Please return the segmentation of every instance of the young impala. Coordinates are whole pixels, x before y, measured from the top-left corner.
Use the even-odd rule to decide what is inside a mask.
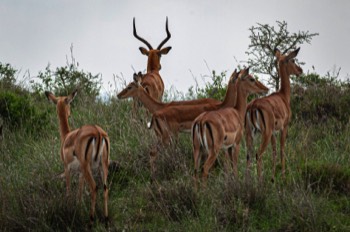
[[[276,166],[276,142],[275,133],[280,131],[280,152],[282,168],[282,176],[285,177],[285,166],[284,149],[286,137],[287,136],[288,124],[291,118],[290,95],[290,81],[289,79],[290,75],[294,75],[298,76],[302,74],[302,69],[296,64],[294,59],[297,55],[299,51],[299,48],[286,55],[282,54],[278,49],[275,49],[275,55],[278,65],[278,72],[281,79],[281,85],[280,90],[266,97],[254,100],[248,105],[245,120],[245,132],[247,148],[247,175],[249,174],[250,166],[250,158],[253,151],[253,140],[254,136],[257,132],[261,132],[261,143],[256,155],[257,161],[257,167],[258,177],[261,182],[262,178],[262,154],[266,149],[269,142],[271,140],[273,159],[273,165],[272,180],[274,182]]]
[[[196,184],[197,186],[199,169],[201,159],[200,154],[200,148],[203,147],[208,154],[208,157],[204,164],[202,177],[205,185],[209,171],[217,158],[220,149],[225,149],[226,160],[230,159],[233,169],[234,176],[238,177],[237,165],[241,139],[243,135],[244,122],[244,118],[247,102],[247,98],[249,94],[267,93],[269,89],[260,82],[249,75],[249,68],[237,73],[235,70],[232,81],[236,84],[237,96],[235,107],[227,107],[212,111],[202,113],[194,121],[192,127],[192,138],[194,159]]]
[[[74,92],[67,96],[57,97],[50,92],[45,92],[48,100],[55,104],[58,117],[61,142],[61,148],[60,152],[61,158],[64,164],[64,173],[66,180],[66,187],[67,195],[69,195],[70,189],[70,173],[71,171],[79,173],[79,199],[81,199],[84,185],[84,180],[87,182],[90,188],[91,196],[90,225],[93,223],[95,211],[97,188],[96,183],[93,177],[93,172],[99,170],[102,177],[102,179],[104,194],[104,214],[107,224],[108,220],[108,188],[107,181],[109,161],[110,151],[110,143],[108,135],[103,129],[96,125],[85,125],[72,131],[69,126],[68,119],[70,115],[70,105],[77,93],[77,89]]]

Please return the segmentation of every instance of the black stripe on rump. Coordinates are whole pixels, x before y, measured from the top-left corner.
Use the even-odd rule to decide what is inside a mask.
[[[198,123],[195,123],[192,128],[192,139],[194,142],[195,134],[195,129],[197,125],[198,127]]]
[[[162,130],[161,129],[160,124],[157,118],[155,118],[156,126],[157,127],[160,134],[162,134]]]
[[[209,131],[210,137],[211,135],[212,143],[213,148],[214,146],[214,138],[211,126],[210,125],[207,121],[205,124]]]
[[[100,133],[98,131],[98,136],[97,147],[95,157],[95,163],[97,161],[99,154],[101,143],[100,139],[101,137]]]
[[[264,127],[265,130],[266,126],[266,125],[262,110],[259,108],[257,108],[258,113],[261,115],[262,120]]]
[[[89,148],[92,142],[95,138],[96,137],[90,137],[90,139],[89,139],[86,147],[85,156],[85,160],[87,160],[87,156],[88,154]]]
[[[108,150],[109,152],[109,144],[107,139],[103,138],[105,141],[106,147],[107,151],[106,149],[107,153],[107,159],[109,155],[109,154]]]

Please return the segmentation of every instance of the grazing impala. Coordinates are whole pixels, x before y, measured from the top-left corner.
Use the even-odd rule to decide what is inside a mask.
[[[289,79],[290,75],[294,75],[298,76],[302,74],[302,69],[296,64],[294,59],[297,55],[300,48],[299,48],[287,55],[282,54],[278,49],[275,49],[275,55],[278,65],[278,72],[281,79],[281,85],[280,90],[266,97],[254,100],[248,105],[245,120],[246,120],[245,127],[247,150],[247,174],[249,174],[251,160],[250,159],[253,149],[253,139],[256,132],[261,132],[261,143],[256,155],[257,161],[257,169],[259,180],[262,181],[262,154],[266,149],[269,142],[271,140],[272,151],[273,155],[273,167],[272,180],[274,182],[276,166],[276,143],[275,132],[280,131],[280,152],[282,168],[282,176],[285,177],[285,166],[284,149],[286,137],[287,136],[288,124],[291,118],[290,97],[290,81]]]
[[[198,181],[199,168],[201,159],[200,154],[200,148],[203,146],[208,154],[208,157],[204,164],[202,177],[205,184],[206,182],[209,171],[217,158],[220,148],[225,150],[226,159],[230,161],[233,167],[233,172],[235,177],[238,177],[237,165],[241,139],[243,135],[244,119],[247,102],[247,98],[249,94],[267,93],[269,89],[260,82],[249,75],[249,68],[237,73],[235,69],[232,82],[235,82],[237,93],[236,106],[223,108],[213,111],[201,113],[194,121],[192,127],[192,137],[194,160],[196,186]]]
[[[90,225],[93,223],[95,211],[97,188],[92,172],[98,170],[102,176],[102,180],[104,193],[104,214],[107,224],[108,220],[108,190],[107,181],[110,150],[110,142],[107,133],[97,125],[85,125],[77,129],[71,131],[68,123],[68,119],[70,115],[70,104],[76,95],[78,90],[76,90],[68,96],[56,97],[51,92],[45,92],[46,95],[49,101],[53,102],[56,106],[59,123],[61,142],[61,159],[64,164],[64,174],[66,178],[66,190],[68,195],[70,191],[70,172],[74,171],[79,173],[79,199],[81,199],[84,185],[84,178],[90,188],[91,196]]]
[[[182,105],[186,105],[209,104],[220,104],[220,102],[221,101],[209,98],[208,98],[184,101],[174,101],[167,103],[160,102],[156,100],[149,95],[146,90],[142,85],[142,79],[143,75],[139,72],[138,74],[134,73],[134,81],[128,84],[126,88],[121,91],[117,96],[119,99],[123,99],[131,97],[138,99],[148,110],[151,114],[152,114],[157,111],[165,108],[169,106]]]
[[[151,97],[159,101],[161,101],[163,95],[164,89],[164,84],[162,79],[159,73],[161,67],[160,63],[161,55],[166,55],[170,51],[171,47],[167,47],[163,48],[162,47],[171,37],[168,27],[168,19],[166,19],[166,29],[167,37],[160,43],[156,49],[153,49],[149,42],[137,35],[135,24],[135,17],[133,20],[133,35],[139,40],[145,44],[148,48],[148,51],[146,48],[142,47],[139,48],[142,54],[148,56],[147,69],[147,73],[142,79],[142,85]]]

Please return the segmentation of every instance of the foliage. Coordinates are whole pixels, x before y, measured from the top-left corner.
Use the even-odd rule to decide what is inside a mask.
[[[300,31],[296,33],[290,33],[287,28],[287,22],[283,21],[276,21],[277,25],[277,28],[268,24],[262,24],[258,23],[257,26],[253,26],[249,29],[251,33],[250,37],[250,44],[246,53],[249,57],[248,62],[249,66],[251,66],[255,72],[268,75],[271,79],[268,81],[270,85],[274,86],[277,91],[279,88],[279,82],[280,80],[277,69],[277,65],[274,61],[274,50],[277,48],[284,54],[298,47],[302,44],[306,43],[310,44],[313,37],[317,36],[319,33],[311,33],[308,31]]]
[[[192,86],[188,89],[187,98],[212,98],[220,100],[224,99],[227,87],[227,84],[224,83],[226,78],[226,71],[224,71],[219,74],[217,74],[214,69],[210,78],[211,81],[205,82],[205,86],[202,88],[198,86],[198,84],[194,87]]]
[[[16,84],[16,80],[15,75],[17,74],[17,70],[13,68],[10,64],[4,64],[0,63],[0,116],[9,129],[15,129],[19,127],[25,127],[28,132],[32,133],[36,133],[47,125],[47,119],[48,121],[47,112],[41,108],[40,101],[36,103],[36,100],[30,92],[20,85]]]
[[[350,115],[350,86],[348,81],[340,81],[337,76],[333,76],[328,73],[326,76],[322,77],[315,73],[311,73],[297,78],[293,78],[294,84],[293,82],[292,89],[291,104],[293,111],[293,118],[302,120],[313,124],[322,123],[328,120],[332,120],[334,119],[342,125],[346,125],[349,121]]]
[[[350,175],[348,167],[350,160],[350,140],[349,105],[350,100],[349,83],[341,81],[334,75],[321,76],[315,73],[311,73],[293,80],[291,103],[293,118],[289,128],[286,144],[287,166],[285,180],[280,175],[281,166],[277,166],[277,175],[275,183],[268,182],[271,172],[271,149],[267,150],[263,159],[265,182],[256,184],[256,163],[252,162],[252,181],[245,179],[245,146],[242,142],[238,161],[239,179],[233,179],[231,170],[224,170],[223,165],[225,156],[220,153],[209,177],[207,188],[195,189],[193,183],[193,164],[191,140],[189,134],[182,134],[173,146],[159,147],[155,180],[151,183],[150,176],[149,151],[156,142],[155,133],[146,127],[146,120],[141,121],[131,116],[132,101],[119,101],[112,97],[107,101],[97,101],[80,91],[71,112],[70,124],[73,129],[85,124],[98,124],[108,132],[111,142],[111,160],[116,166],[115,170],[110,169],[108,181],[109,193],[109,208],[110,228],[105,228],[102,219],[102,187],[98,181],[99,188],[96,209],[96,221],[92,230],[101,231],[332,231],[350,231],[350,202],[349,197]],[[13,126],[17,130],[8,130],[0,142],[0,231],[79,231],[88,230],[88,218],[90,206],[90,196],[84,195],[82,202],[77,202],[78,176],[72,176],[72,196],[65,196],[65,182],[57,176],[63,169],[60,153],[60,141],[55,108],[40,92],[47,87],[59,94],[64,88],[53,80],[49,80],[38,89],[39,94],[34,94],[15,84],[16,70],[9,65],[3,66],[11,87],[1,88],[0,99],[5,99],[5,111],[1,114],[8,119],[5,130],[12,127],[12,119],[19,118]],[[204,88],[192,88],[191,96],[211,97],[222,99],[226,91],[225,80],[227,72],[215,73],[211,77],[212,83],[207,82]],[[41,126],[48,128],[38,140],[38,130]],[[63,68],[70,73],[72,71],[68,66]],[[147,118],[147,114],[141,114],[141,118]],[[28,127],[34,129],[28,134]],[[170,99],[177,96],[168,95]]]
[[[92,99],[95,99],[99,94],[101,86],[101,79],[100,74],[94,75],[89,72],[85,72],[84,70],[79,70],[79,63],[74,60],[72,48],[71,49],[71,62],[67,61],[66,65],[62,67],[58,67],[54,70],[51,69],[50,64],[46,67],[44,72],[39,71],[38,78],[42,83],[33,83],[33,89],[38,93],[42,93],[45,91],[51,91],[58,96],[63,95],[67,95],[77,88],[80,90],[80,94],[88,96]]]
[[[17,70],[13,68],[10,64],[4,64],[0,62],[0,88],[1,90],[13,88],[13,87],[15,84],[15,75],[17,71]]]
[[[40,104],[39,106],[31,101],[31,98],[28,94],[24,95],[20,95],[9,91],[0,92],[0,114],[6,124],[10,129],[14,129],[20,127],[26,127],[27,131],[33,133],[37,133],[47,125],[48,121],[47,112],[40,109]]]

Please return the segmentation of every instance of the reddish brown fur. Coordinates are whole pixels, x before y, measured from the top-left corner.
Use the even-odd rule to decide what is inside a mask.
[[[247,103],[246,102],[249,94],[258,93],[267,93],[269,89],[260,82],[256,80],[248,73],[248,68],[236,75],[237,102],[234,107],[228,107],[208,112],[204,112],[195,119],[192,126],[192,137],[194,158],[196,186],[197,184],[200,161],[200,147],[203,145],[208,153],[208,157],[203,166],[203,174],[204,184],[206,182],[209,171],[213,165],[217,157],[219,152],[222,148],[225,150],[226,160],[230,160],[233,170],[234,176],[238,177],[237,164],[241,138],[243,134],[244,122],[244,116]]]
[[[234,78],[235,72],[231,76],[228,85],[224,101],[218,104],[209,103],[205,104],[195,105],[184,105],[170,106],[163,109],[157,111],[153,114],[150,127],[154,130],[158,138],[158,143],[166,144],[170,143],[172,138],[177,136],[178,132],[190,132],[193,120],[202,113],[206,111],[216,110],[220,108],[229,107],[233,107],[236,102],[236,94],[234,82]],[[157,160],[156,159],[157,153],[157,144],[150,154],[151,158],[151,165],[152,173],[154,173],[155,167],[153,161]]]
[[[285,176],[285,166],[284,149],[286,137],[287,136],[288,124],[291,118],[290,97],[290,83],[289,76],[294,74],[298,76],[302,74],[302,70],[299,66],[295,64],[294,58],[298,55],[299,49],[298,49],[286,55],[281,54],[279,50],[274,51],[278,63],[279,75],[281,79],[281,86],[280,90],[266,97],[254,100],[247,106],[246,122],[245,126],[246,130],[247,158],[247,176],[249,173],[251,160],[251,156],[253,149],[253,139],[255,132],[260,132],[262,135],[262,140],[256,156],[258,164],[257,167],[258,175],[260,182],[262,179],[262,153],[265,151],[270,140],[273,152],[273,170],[272,181],[274,181],[276,165],[276,139],[274,133],[276,131],[280,131],[280,152],[282,168],[282,175]]]
[[[165,108],[170,106],[181,105],[187,105],[208,104],[206,103],[214,104],[218,104],[221,102],[220,101],[213,99],[208,98],[184,101],[174,101],[167,103],[160,102],[151,97],[142,85],[141,86],[142,74],[140,73],[138,74],[134,74],[134,81],[128,84],[128,86],[120,92],[117,96],[120,100],[121,99],[132,97],[142,102],[142,103],[149,111],[152,114],[157,111]]]
[[[157,49],[153,49],[151,45],[144,39],[138,36],[136,32],[135,21],[135,17],[133,22],[134,36],[142,42],[145,43],[149,50],[145,49],[147,48],[139,47],[142,54],[148,56],[147,67],[147,71],[146,75],[142,78],[142,85],[146,90],[150,96],[161,102],[164,91],[164,84],[162,79],[159,73],[161,67],[160,63],[161,55],[166,55],[171,49],[171,47],[161,48],[166,42],[170,39],[171,35],[168,29],[168,20],[166,20],[166,28],[167,36],[160,44]]]
[[[80,173],[78,198],[81,199],[84,185],[84,180],[87,182],[90,188],[91,196],[90,223],[92,223],[94,218],[96,201],[96,193],[97,187],[92,175],[93,169],[98,167],[102,175],[102,180],[104,187],[104,215],[107,221],[108,219],[108,191],[107,182],[110,148],[110,143],[108,135],[103,129],[96,125],[85,125],[77,129],[70,131],[68,120],[70,113],[70,104],[78,91],[74,91],[71,95],[62,97],[55,97],[51,92],[45,92],[48,99],[55,104],[59,121],[61,141],[61,148],[60,152],[62,161],[63,161],[65,170],[64,175],[66,178],[66,190],[68,195],[70,191],[70,174],[71,170],[76,171]]]

